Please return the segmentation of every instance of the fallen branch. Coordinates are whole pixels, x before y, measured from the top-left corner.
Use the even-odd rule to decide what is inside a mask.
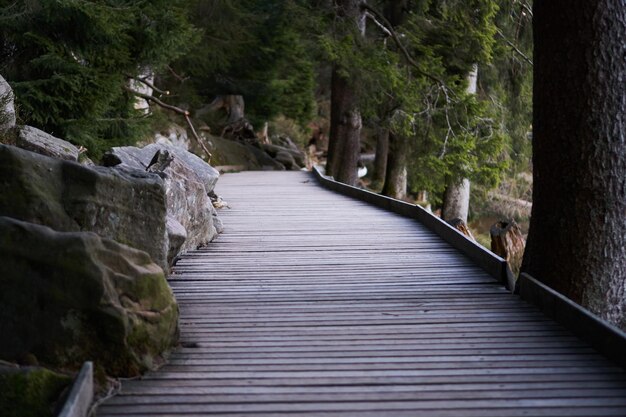
[[[172,105],[165,103],[156,97],[138,92],[127,86],[123,87],[131,93],[137,96],[146,100],[151,101],[161,107],[175,112],[184,116],[189,127],[195,139],[200,146],[208,157],[208,162],[210,162],[212,155],[210,151],[206,147],[197,133],[190,119],[188,111]]]

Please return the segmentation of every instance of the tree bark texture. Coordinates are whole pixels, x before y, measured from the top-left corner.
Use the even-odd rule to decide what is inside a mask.
[[[626,32],[626,0],[590,0],[573,2],[564,0],[534,1],[534,30],[535,44],[534,61],[533,174],[534,180],[532,213],[529,236],[522,269],[602,317],[626,330]]]
[[[450,184],[446,187],[444,194],[442,212],[442,217],[445,221],[449,222],[455,219],[459,219],[467,224],[469,208],[470,192],[470,181],[464,178],[461,182]]]
[[[398,136],[392,132],[389,132],[389,155],[388,153],[385,181],[382,192],[383,195],[398,199],[403,199],[406,197],[407,183],[407,163],[406,159],[407,149],[407,140]]]
[[[326,169],[327,175],[333,176],[336,180],[347,184],[354,185],[357,179],[357,166],[360,150],[360,135],[362,124],[361,115],[358,108],[358,100],[350,80],[340,74],[340,69],[336,65],[333,69],[331,85],[331,120],[329,145]],[[360,34],[364,36],[365,26],[365,16],[360,7],[361,1],[357,0],[336,0],[335,5],[338,17],[348,22],[352,21]]]
[[[491,251],[507,261],[511,270],[515,275],[519,275],[525,245],[525,241],[520,229],[516,222],[512,220],[510,221],[500,221],[491,226],[490,230],[491,244]]]
[[[385,128],[378,128],[376,150],[372,180],[372,184],[384,184],[389,150],[389,130]]]

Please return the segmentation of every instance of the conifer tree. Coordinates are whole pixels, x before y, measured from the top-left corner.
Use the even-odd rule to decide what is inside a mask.
[[[96,155],[112,145],[133,142],[142,132],[147,120],[134,110],[135,97],[124,88],[130,77],[138,77],[147,69],[158,70],[184,52],[194,37],[194,29],[187,23],[184,2],[180,0],[158,0],[147,2],[140,0],[118,1],[110,0],[104,1],[86,0],[78,2],[69,0],[16,2],[9,0],[0,0],[0,69],[14,89],[22,121],[88,148],[92,155]]]

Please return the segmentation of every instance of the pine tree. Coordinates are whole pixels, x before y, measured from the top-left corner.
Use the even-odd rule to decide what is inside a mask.
[[[70,0],[15,2],[8,0],[0,0],[0,69],[14,89],[22,121],[88,148],[92,155],[97,155],[112,145],[134,142],[143,131],[147,120],[134,110],[135,97],[124,88],[130,77],[139,77],[145,69],[158,70],[184,52],[194,37],[194,29],[187,23],[184,2],[159,0],[148,2],[137,0],[121,1]]]
[[[176,73],[188,78],[182,85],[175,79],[164,80],[182,95],[179,99],[185,101],[192,107],[200,107],[221,95],[242,95],[245,101],[247,116],[255,125],[282,114],[305,125],[312,116],[314,104],[314,70],[307,43],[305,25],[308,10],[304,1],[278,1],[244,0],[236,2],[225,0],[193,0],[189,5],[193,24],[202,31],[202,39],[191,52],[174,63],[173,67]]]

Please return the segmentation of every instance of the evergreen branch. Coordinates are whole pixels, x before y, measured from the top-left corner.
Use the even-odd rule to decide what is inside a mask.
[[[416,69],[419,74],[430,79],[446,89],[450,90],[444,81],[438,77],[422,70],[414,59],[400,39],[400,38],[393,28],[393,26],[381,13],[364,2],[362,2],[360,6],[363,10],[368,11],[367,15],[374,20],[377,25],[382,25],[390,35],[404,56],[407,62]]]
[[[132,76],[127,74],[128,78],[139,82],[147,86],[153,90],[161,94],[169,96],[170,92],[166,90],[162,90],[157,87],[152,83],[146,80],[148,79],[144,78],[140,78]]]
[[[151,101],[163,108],[173,111],[184,116],[189,127],[195,139],[200,146],[208,157],[208,161],[210,162],[212,155],[210,151],[206,147],[197,133],[190,119],[188,111],[172,105],[165,103],[156,97],[138,92],[127,86],[124,86],[125,90],[126,90],[136,96],[142,98],[146,100]]]
[[[505,36],[499,28],[496,28],[496,33],[518,54],[526,61],[529,65],[534,66],[534,64],[532,60],[526,55],[512,42]]]

